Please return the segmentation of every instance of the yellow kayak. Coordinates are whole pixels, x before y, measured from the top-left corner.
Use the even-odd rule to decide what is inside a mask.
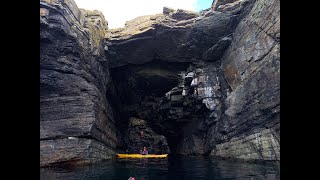
[[[153,154],[144,155],[140,154],[117,154],[117,157],[120,158],[165,158],[169,155],[167,154],[163,154],[159,155]]]

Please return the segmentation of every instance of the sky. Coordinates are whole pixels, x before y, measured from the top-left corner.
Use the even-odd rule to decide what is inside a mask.
[[[170,7],[176,9],[183,9],[195,11],[199,11],[210,7],[213,0],[75,0],[75,1],[79,8],[91,10],[99,10],[104,14],[105,18],[108,22],[110,28],[118,28],[124,26],[125,22],[133,19],[139,16],[146,15],[151,15],[159,13],[163,13],[162,12],[164,6]]]

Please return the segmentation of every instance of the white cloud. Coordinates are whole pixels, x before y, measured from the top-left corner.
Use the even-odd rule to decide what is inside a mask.
[[[91,10],[97,10],[101,11],[104,15],[109,24],[109,28],[114,28],[123,27],[125,22],[133,19],[139,16],[146,15],[150,15],[154,14],[161,13],[164,6],[171,7],[175,9],[182,9],[191,10],[195,11],[195,5],[197,0],[75,0],[75,1],[79,8]]]

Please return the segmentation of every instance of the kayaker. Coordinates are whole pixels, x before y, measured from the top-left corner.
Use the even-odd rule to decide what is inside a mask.
[[[143,155],[147,155],[148,153],[147,149],[146,148],[145,146],[142,152]]]

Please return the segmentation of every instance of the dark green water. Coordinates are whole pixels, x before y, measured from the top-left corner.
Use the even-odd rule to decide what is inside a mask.
[[[101,163],[99,164],[71,169],[40,169],[40,179],[45,180],[63,179],[86,180],[127,180],[131,175],[137,180],[205,180],[224,180],[241,179],[256,180],[265,179],[267,180],[280,179],[280,171],[279,163],[270,163],[262,164],[237,162],[222,160],[218,160],[206,157],[170,157],[166,159],[118,159]]]

